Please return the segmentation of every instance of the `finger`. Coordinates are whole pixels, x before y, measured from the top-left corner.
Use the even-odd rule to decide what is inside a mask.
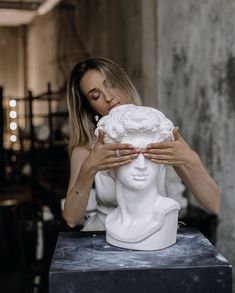
[[[112,149],[110,150],[115,150],[119,149],[117,150],[121,150],[128,149],[126,150],[130,149],[133,150],[136,148],[131,144],[107,144],[107,148]]]
[[[146,150],[151,149],[156,149],[167,148],[171,148],[173,147],[172,142],[168,142],[162,141],[163,142],[155,143],[151,143],[146,146]]]
[[[172,152],[168,154],[164,153],[166,154],[154,154],[146,153],[144,154],[145,158],[152,160],[165,161],[170,161],[172,163],[173,161],[173,163],[177,162],[181,164],[182,164],[185,162],[182,160],[183,159],[178,157]]]
[[[145,156],[146,158],[150,159],[165,160],[169,160],[173,161],[175,160],[175,161],[179,159],[172,157],[172,155],[165,155],[167,154],[162,155],[164,154],[160,155],[149,154]]]
[[[113,151],[113,156],[120,157],[124,156],[133,155],[135,157],[137,157],[139,153],[134,149],[126,150],[127,149],[122,150],[118,149],[119,150],[113,150],[112,153]]]
[[[114,163],[118,162],[122,162],[126,160],[133,160],[137,158],[138,156],[138,154],[131,154],[133,155],[118,156],[114,155],[116,156],[114,156],[110,159],[108,160],[111,162],[116,162]]]
[[[126,160],[132,160],[137,158],[138,156],[138,154],[127,155],[123,156],[115,156],[117,155],[113,153],[111,154],[113,155],[109,155],[112,153],[108,153],[106,151],[105,155],[100,156],[99,159],[100,165],[109,164],[117,163],[118,162],[122,162]]]
[[[134,149],[126,150],[127,149],[123,150],[120,150],[120,154],[121,156],[130,155],[134,155],[138,156],[140,152],[138,150]]]
[[[113,165],[113,168],[117,168],[122,166],[125,165],[129,164],[133,161],[131,160],[126,160],[122,162],[118,162]]]
[[[132,160],[124,160],[126,161],[117,162],[107,163],[101,166],[99,170],[104,170],[116,168],[120,167],[124,165],[130,164]]]
[[[118,161],[122,162],[121,161],[129,160],[133,160],[137,158],[138,156],[138,154],[132,154],[128,155],[117,157]]]
[[[178,166],[182,165],[182,162],[178,161],[161,160],[155,159],[151,159],[152,162],[159,164],[169,165],[174,166]]]
[[[165,160],[163,160],[151,159],[152,162],[159,164],[169,165],[173,166],[174,165],[171,161]]]
[[[148,157],[148,156],[153,154],[158,155],[164,154],[165,155],[173,155],[174,153],[174,149],[172,148],[168,148],[164,149],[166,148],[159,149],[153,148],[155,149],[148,149],[142,154],[147,157]]]
[[[178,126],[174,127],[174,128],[172,132],[174,139],[175,140],[180,140],[181,138],[181,136],[179,132],[179,127]]]
[[[99,130],[98,141],[98,143],[103,144],[104,144],[104,137],[105,135],[103,131],[101,130]]]

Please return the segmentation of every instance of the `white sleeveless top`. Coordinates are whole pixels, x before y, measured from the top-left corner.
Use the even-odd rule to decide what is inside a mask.
[[[112,172],[108,171],[98,171],[95,177],[95,182],[96,190],[91,192],[87,208],[86,219],[84,224],[83,231],[105,231],[105,223],[106,217],[111,211],[117,207],[116,195],[115,188],[115,184],[114,180],[112,176]],[[172,167],[167,166],[166,177],[166,194],[170,197],[176,200],[184,209],[187,205],[187,199],[183,195],[185,188],[180,179]]]

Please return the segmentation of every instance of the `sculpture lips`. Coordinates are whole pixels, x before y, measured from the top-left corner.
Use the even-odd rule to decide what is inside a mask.
[[[134,180],[138,180],[143,181],[147,179],[148,175],[149,174],[142,175],[144,174],[137,175],[139,174],[136,174],[132,175]]]

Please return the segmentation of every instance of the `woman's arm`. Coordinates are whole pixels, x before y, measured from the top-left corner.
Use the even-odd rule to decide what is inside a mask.
[[[132,145],[128,144],[104,144],[104,134],[100,133],[98,140],[93,149],[89,150],[84,147],[78,147],[73,150],[70,162],[70,178],[67,195],[66,196],[63,215],[66,221],[71,228],[77,225],[85,214],[92,185],[97,171],[111,169],[130,163],[132,159],[136,158],[138,155]],[[120,157],[116,157],[116,150],[119,150]]]
[[[88,202],[89,196],[93,182],[95,173],[94,175],[92,171],[88,169],[84,163],[87,158],[88,158],[89,154],[89,150],[83,147],[78,147],[73,150],[70,161],[70,179],[67,193],[65,201],[63,214],[65,219],[67,223],[70,227],[75,227],[81,220],[85,213]],[[75,190],[79,190],[81,195],[78,195]]]
[[[172,165],[184,183],[189,189],[197,199],[210,213],[217,214],[220,208],[220,191],[216,183],[210,176],[203,165],[198,155],[192,150],[179,133],[177,128],[174,128],[173,132],[175,140],[171,142],[162,142],[149,145],[146,150],[145,155],[148,158],[157,163],[162,164]]]
[[[220,190],[215,182],[210,176],[203,165],[198,155],[196,154],[195,158],[192,163],[192,165],[188,167],[182,166],[175,166],[174,168],[177,173],[181,178],[184,183],[198,200],[210,213],[214,214],[218,214],[220,207],[221,196],[220,195]]]

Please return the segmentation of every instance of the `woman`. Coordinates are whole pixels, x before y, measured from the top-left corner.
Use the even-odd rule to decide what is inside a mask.
[[[103,138],[104,134],[100,132],[97,142],[94,135],[95,122],[101,116],[107,115],[112,108],[129,103],[140,104],[140,98],[135,88],[124,71],[115,63],[109,60],[102,58],[92,58],[79,63],[72,70],[68,84],[68,94],[67,98],[71,128],[69,148],[71,156],[71,162],[70,179],[64,209],[64,217],[69,226],[73,227],[78,224],[85,214],[92,185],[95,178],[102,171],[111,169],[128,164],[133,160],[137,158],[140,150],[136,149],[130,144],[104,144]],[[173,166],[176,171],[184,183],[203,206],[211,213],[218,213],[220,205],[220,195],[219,188],[207,172],[202,163],[199,157],[188,145],[179,133],[178,129],[174,128],[173,132],[175,140],[170,142],[150,143],[144,152],[144,156],[154,162]],[[107,205],[115,204],[114,199],[107,201]],[[105,221],[105,215],[109,211],[105,210],[101,222]]]

